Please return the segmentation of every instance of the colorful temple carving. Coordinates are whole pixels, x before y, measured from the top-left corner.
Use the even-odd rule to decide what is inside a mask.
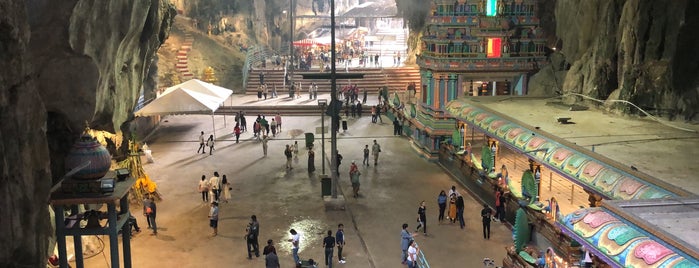
[[[421,48],[416,60],[420,68],[421,80],[420,102],[417,106],[419,111],[416,116],[414,139],[424,154],[433,157],[437,153],[439,144],[450,136],[455,128],[455,121],[445,114],[444,110],[447,103],[461,96],[527,95],[527,78],[548,62],[545,53],[545,40],[539,24],[537,0],[433,0],[420,43]]]

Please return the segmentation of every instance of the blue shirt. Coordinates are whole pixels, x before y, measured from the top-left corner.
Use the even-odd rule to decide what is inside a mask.
[[[338,245],[344,245],[344,231],[340,230],[339,229],[336,233],[336,241]]]
[[[438,198],[438,204],[446,204],[447,200],[447,196],[445,195],[439,195]]]

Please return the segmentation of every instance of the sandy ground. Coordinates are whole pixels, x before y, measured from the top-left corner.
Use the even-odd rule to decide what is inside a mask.
[[[283,132],[269,142],[269,155],[263,158],[261,144],[253,139],[251,133],[243,133],[240,143],[236,144],[232,133],[232,118],[215,117],[218,140],[214,154],[196,154],[198,133],[203,130],[208,135],[212,131],[211,116],[171,116],[163,119],[161,125],[147,140],[154,154],[155,163],[145,165],[146,172],[157,182],[165,200],[158,203],[159,236],[150,236],[138,209],[132,209],[145,231],[137,235],[132,242],[133,267],[265,267],[262,257],[248,260],[243,235],[251,214],[257,215],[261,226],[260,243],[262,247],[267,239],[273,239],[278,251],[282,267],[293,267],[288,230],[293,227],[302,233],[301,258],[323,259],[322,238],[328,229],[335,231],[338,223],[344,223],[347,240],[345,251],[347,262],[335,267],[400,267],[400,225],[407,222],[413,232],[419,201],[426,200],[429,236],[419,235],[417,239],[431,267],[452,267],[457,263],[463,267],[481,267],[484,256],[501,260],[505,254],[504,247],[511,243],[511,232],[504,226],[494,222],[491,240],[482,239],[478,202],[466,194],[466,227],[463,231],[455,224],[437,224],[436,194],[456,183],[437,165],[420,158],[414,151],[406,138],[392,136],[391,124],[372,124],[369,117],[350,121],[349,130],[338,138],[339,152],[345,157],[340,169],[340,193],[351,193],[351,188],[347,174],[351,160],[360,162],[363,145],[375,139],[383,146],[379,166],[361,167],[361,196],[357,198],[347,197],[346,211],[326,211],[320,195],[320,136],[316,135],[316,173],[309,174],[306,169],[307,155],[301,135],[294,139],[287,134],[292,128],[308,132],[320,126],[320,117],[283,117]],[[570,112],[555,106],[546,106],[544,100],[530,99],[486,101],[488,107],[588,148],[595,144],[595,151],[626,165],[634,165],[641,171],[695,193],[699,193],[699,182],[691,176],[697,173],[699,134],[671,128],[652,121],[607,114],[596,110]],[[207,218],[208,208],[196,190],[201,175],[211,176],[214,171],[227,175],[233,189],[231,202],[222,204],[218,236],[212,237]],[[295,141],[299,141],[301,149],[292,171],[284,171],[283,147]],[[108,249],[103,254],[86,260],[86,267],[108,267]],[[558,114],[570,115],[575,124],[559,125],[554,118]],[[255,96],[235,96],[235,102],[254,103]],[[688,128],[699,129],[698,125],[678,124]],[[458,184],[461,193],[467,193]]]

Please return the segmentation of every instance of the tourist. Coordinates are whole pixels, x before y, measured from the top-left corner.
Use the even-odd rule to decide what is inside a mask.
[[[277,127],[279,133],[280,132],[282,131],[282,119],[280,115],[280,113],[277,113],[274,118],[277,123]]]
[[[210,155],[212,155],[212,153],[214,150],[214,144],[215,144],[213,135],[210,135],[210,136],[207,141],[206,144],[210,149]]]
[[[246,119],[243,111],[240,111],[240,121],[241,127],[243,132],[247,132],[247,128]]]
[[[262,71],[260,71],[259,75],[259,79],[260,85],[264,85],[265,73]]]
[[[369,155],[370,151],[367,144],[365,147],[363,151],[363,165],[369,166]]]
[[[229,203],[228,202],[231,197],[230,189],[230,185],[227,179],[227,175],[223,175],[221,181],[221,185],[223,193],[223,199],[225,203]]]
[[[274,245],[273,246],[273,241],[274,240],[270,239],[268,241],[267,239],[267,244],[264,248],[263,251],[263,255],[266,255],[270,253],[275,253],[276,255],[276,249]]]
[[[503,221],[504,223],[505,215],[505,198],[502,189],[496,186],[497,187],[495,193],[495,214],[493,218],[494,221]]]
[[[263,86],[263,95],[265,100],[266,100],[269,92],[268,86],[266,84],[264,85]]]
[[[315,155],[314,150],[313,152],[313,147],[310,147],[308,151],[308,172],[311,173],[315,171],[314,161]]]
[[[463,218],[464,208],[464,201],[462,196],[458,196],[456,200],[455,207],[456,205],[457,212],[456,216],[458,221],[459,221],[460,227],[462,229],[464,229],[465,225],[464,216]]]
[[[271,97],[273,98],[277,98],[278,94],[277,96],[277,90],[276,83],[273,83],[272,86],[272,93]]]
[[[263,84],[260,84],[257,89],[257,93],[258,101],[262,99],[263,88]]]
[[[236,143],[239,143],[239,138],[241,133],[241,129],[238,123],[237,122],[234,128],[234,132],[236,140]]]
[[[456,203],[457,198],[456,194],[451,194],[449,198],[449,208],[448,219],[452,222],[450,223],[455,223],[457,214],[457,210]]]
[[[264,131],[266,135],[269,135],[270,129],[269,124],[264,115],[263,115],[260,120],[260,125],[261,131]]]
[[[201,180],[199,183],[198,189],[202,195],[202,199],[204,203],[209,202],[209,185],[207,180],[206,179],[205,175],[202,175]]]
[[[265,268],[280,268],[279,260],[277,255],[275,250],[275,252],[271,252],[265,256]]]
[[[381,148],[379,144],[378,144],[376,140],[373,140],[372,151],[372,153],[374,157],[374,165],[376,166],[378,163],[379,153],[381,152]]]
[[[400,135],[399,134],[400,128],[400,124],[397,117],[394,117],[393,123],[394,131],[393,130],[394,136]]]
[[[309,86],[308,90],[309,96],[309,100],[312,100],[313,98],[313,88],[315,83],[313,81]]]
[[[335,239],[332,235],[332,231],[328,229],[327,234],[323,241],[323,246],[325,250],[325,263],[327,267],[332,268],[332,263],[333,251],[336,243]]]
[[[341,162],[343,158],[341,154],[340,154],[338,150],[337,152],[336,159],[336,173],[339,177],[340,174],[339,169],[340,168]]]
[[[157,226],[156,222],[157,208],[153,197],[148,194],[147,196],[146,194],[146,198],[144,201],[144,215],[147,217],[149,228],[151,228],[153,231],[152,235],[157,235]]]
[[[273,117],[272,120],[270,124],[271,132],[272,130],[273,137],[276,137],[277,127],[277,123]]]
[[[211,208],[209,212],[208,218],[210,219],[210,223],[209,224],[213,231],[212,236],[216,236],[217,234],[218,221],[219,217],[219,213],[218,202],[215,201],[211,203]]]
[[[484,239],[489,239],[490,237],[490,225],[492,213],[493,213],[491,208],[486,204],[484,204],[484,208],[481,210],[481,214],[483,227],[483,233]]]
[[[284,151],[284,155],[286,156],[286,169],[289,170],[293,169],[292,164],[292,151],[290,147],[287,143],[286,148]]]
[[[268,136],[266,135],[265,134],[261,140],[263,151],[263,156],[265,157],[267,156],[268,142]]]
[[[313,99],[317,99],[318,89],[317,83],[316,85],[314,81],[313,86]]]
[[[346,262],[342,256],[343,249],[345,244],[344,233],[344,226],[342,223],[338,224],[338,229],[336,233],[336,242],[338,249],[338,259],[340,264],[342,264],[346,263]]]
[[[358,197],[358,193],[360,189],[360,185],[359,178],[361,174],[354,160],[353,160],[351,164],[349,174],[351,181],[351,183],[353,190],[354,197],[356,198]]]
[[[376,117],[381,124],[383,124],[382,118],[381,115],[382,110],[384,106],[380,104],[376,106]]]
[[[255,121],[253,124],[253,133],[254,137],[258,139],[259,140],[260,133],[260,129],[261,129],[260,125],[258,121]]]
[[[258,241],[259,231],[259,224],[257,220],[256,215],[251,215],[251,221],[248,225],[246,229],[246,235],[245,235],[247,243],[248,259],[252,259],[252,253],[254,252],[256,257],[259,257],[259,245]]]
[[[294,141],[293,147],[292,147],[295,158],[298,159],[298,154],[299,150],[298,141]]]
[[[423,231],[424,235],[427,235],[426,216],[426,211],[425,200],[421,201],[420,205],[418,209],[418,215],[417,219],[418,225],[416,228],[416,232],[418,232],[420,228],[423,228]]]
[[[376,123],[377,122],[376,113],[377,111],[377,107],[376,106],[372,106],[371,111],[371,121],[372,123]]]
[[[407,264],[408,268],[417,268],[418,258],[419,249],[418,249],[417,245],[413,239],[409,243],[409,247],[407,251],[408,256],[407,259]]]
[[[219,202],[220,189],[221,185],[220,184],[219,174],[216,170],[216,172],[214,172],[214,176],[209,179],[209,188],[212,190],[214,197],[213,201]]]
[[[292,229],[290,229],[291,238],[286,241],[291,242],[292,246],[292,254],[294,261],[295,264],[299,264],[300,260],[298,254],[300,242],[300,235],[296,230]]]
[[[446,208],[447,200],[447,196],[444,190],[441,190],[439,194],[437,199],[439,208],[439,213],[438,222],[441,223],[444,219],[444,213]]]
[[[409,233],[408,229],[409,225],[405,222],[402,226],[401,237],[401,252],[402,250],[401,260],[402,264],[406,264],[408,250],[411,243],[414,239],[414,234]]]
[[[200,145],[198,150],[197,151],[198,154],[200,150],[201,152],[202,150],[202,154],[205,154],[205,142],[204,133],[202,130],[201,133],[199,137],[199,141]]]
[[[362,116],[362,103],[358,101],[357,100],[356,108],[357,112],[357,115],[360,119]]]

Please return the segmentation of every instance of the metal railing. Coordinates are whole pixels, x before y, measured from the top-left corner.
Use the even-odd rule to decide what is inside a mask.
[[[243,88],[247,88],[247,85],[251,68],[257,63],[268,58],[271,58],[271,55],[278,54],[272,50],[264,47],[256,46],[252,46],[247,49],[246,58],[245,62],[242,68]]]

